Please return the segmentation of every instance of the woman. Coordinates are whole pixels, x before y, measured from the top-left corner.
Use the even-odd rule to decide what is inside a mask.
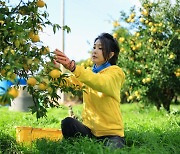
[[[115,148],[121,148],[125,145],[124,134],[124,130],[121,112],[120,109],[120,91],[125,79],[125,76],[121,68],[119,68],[116,64],[118,58],[119,50],[118,42],[111,35],[107,33],[103,33],[95,39],[92,54],[92,60],[94,64],[92,71],[88,69],[85,69],[81,66],[76,66],[74,59],[71,61],[67,56],[57,49],[55,51],[55,63],[59,63],[63,65],[67,69],[71,71],[74,75],[79,84],[84,84],[86,87],[86,92],[83,93],[83,102],[82,123],[75,119],[70,117],[63,119],[61,125],[62,131],[64,138],[74,137],[79,135],[83,136],[94,137],[101,141],[105,139],[105,146],[112,146]]]

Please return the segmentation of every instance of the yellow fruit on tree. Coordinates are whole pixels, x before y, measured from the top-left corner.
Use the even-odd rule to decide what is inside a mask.
[[[123,52],[126,50],[122,47],[121,49],[120,47],[120,51]]]
[[[139,74],[141,74],[141,70],[140,71],[139,69],[135,71]]]
[[[150,27],[154,25],[152,24],[154,23],[150,22],[148,24]]]
[[[174,59],[175,57],[175,55],[174,54],[170,54],[169,59]]]
[[[36,4],[38,7],[44,7],[45,6],[45,2],[42,0],[38,0]]]
[[[160,28],[163,24],[164,23],[159,23],[158,27],[159,26]]]
[[[50,51],[49,47],[45,47],[41,52],[42,55],[45,55],[49,53]]]
[[[35,86],[37,82],[37,81],[34,77],[30,77],[27,81],[27,84],[30,86]]]
[[[60,77],[61,73],[60,70],[54,69],[53,70],[49,72],[49,76],[53,77],[51,78],[56,78]]]
[[[146,81],[147,83],[151,81],[151,78],[147,77],[149,78],[146,78]]]
[[[138,37],[140,36],[140,33],[139,32],[135,32],[135,36]]]
[[[10,48],[9,46],[4,49],[4,54],[7,54],[9,52]]]
[[[145,78],[141,80],[143,81],[141,82],[146,83],[146,79]]]
[[[39,42],[40,40],[40,38],[38,34],[34,34],[33,37],[31,37],[32,42]]]
[[[146,4],[143,4],[143,7],[146,8],[148,7],[148,4],[144,3]]]
[[[130,20],[131,23],[135,22],[135,19],[134,18]]]
[[[139,95],[139,91],[135,91],[134,93],[136,97],[137,96]]]
[[[3,25],[4,23],[4,21],[2,20],[0,20],[0,24]]]
[[[144,83],[146,83],[150,82],[151,79],[149,78],[146,78],[142,79],[143,84]]]
[[[130,21],[131,23],[131,18],[128,18],[126,21],[129,23]]]
[[[15,98],[19,95],[19,91],[15,88],[13,87],[9,89],[8,94],[14,98]]]
[[[140,95],[137,95],[136,98],[139,99],[140,99]]]
[[[129,96],[128,99],[128,101],[132,100],[134,97],[133,96]]]
[[[150,22],[147,20],[145,20],[145,24],[148,24]]]
[[[136,47],[136,48],[140,48],[142,46],[141,42],[137,44]]]
[[[128,96],[129,96],[129,94],[126,90],[125,95]]]
[[[144,23],[144,18],[140,18],[140,22],[143,23]]]
[[[135,13],[133,13],[129,16],[132,18],[136,17],[135,16]]]
[[[12,48],[10,51],[14,56],[15,52]]]
[[[136,46],[133,46],[132,49],[134,51],[137,49]]]
[[[180,68],[178,68],[177,67],[176,72],[179,72],[180,74]]]
[[[132,41],[129,42],[131,43],[129,44],[134,45],[134,42]]]
[[[1,75],[5,77],[6,73],[6,70],[2,69],[0,73],[1,73]]]
[[[180,77],[180,73],[179,72],[175,72],[176,77]]]
[[[148,43],[152,43],[153,41],[153,39],[151,37],[148,41],[150,42]]]
[[[117,33],[113,33],[113,37],[116,38],[117,38],[118,34]]]
[[[149,15],[149,12],[147,10],[143,10],[141,13],[142,15],[147,16]]]
[[[153,28],[152,31],[154,33],[158,30],[155,28]]]
[[[120,37],[119,40],[120,43],[122,43],[126,40],[125,39],[124,37]]]
[[[33,33],[35,32],[31,31],[29,33],[29,38],[33,38],[35,34]]]
[[[46,84],[44,83],[40,83],[38,86],[39,90],[46,90],[47,88]]]
[[[115,27],[121,26],[120,25],[118,21],[114,21],[113,24],[114,28]]]

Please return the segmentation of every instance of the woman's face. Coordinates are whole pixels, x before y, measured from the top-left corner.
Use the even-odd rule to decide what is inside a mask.
[[[103,64],[104,62],[105,64],[105,60],[103,54],[102,47],[101,43],[99,39],[98,38],[95,42],[93,47],[92,58],[93,63],[96,64],[97,67]]]

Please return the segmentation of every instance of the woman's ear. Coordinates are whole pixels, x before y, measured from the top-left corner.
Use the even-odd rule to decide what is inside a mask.
[[[110,52],[109,57],[110,60],[114,55],[114,52]]]

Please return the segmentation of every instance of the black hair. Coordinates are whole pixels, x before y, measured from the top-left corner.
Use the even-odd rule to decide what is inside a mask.
[[[102,46],[103,56],[105,60],[106,61],[107,61],[112,65],[116,65],[117,62],[120,49],[119,50],[119,45],[116,39],[112,38],[114,37],[108,33],[103,33],[99,35],[94,41],[95,44],[96,40],[100,40]],[[114,54],[110,59],[110,53],[113,52],[114,52]]]

